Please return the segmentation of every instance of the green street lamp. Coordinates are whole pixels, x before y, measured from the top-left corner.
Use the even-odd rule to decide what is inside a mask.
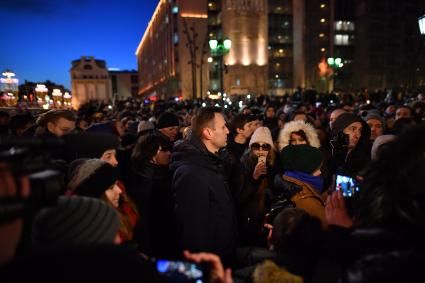
[[[342,63],[342,59],[338,57],[337,58],[329,57],[327,60],[328,65],[332,68],[335,69],[337,69],[342,67],[345,65]]]
[[[333,71],[331,75],[330,76],[330,82],[329,80],[330,85],[329,86],[330,90],[332,90],[334,89],[335,77],[337,74],[337,70],[343,67],[344,65],[341,58],[339,57],[336,58],[330,57],[328,59],[327,57],[327,62],[330,68],[332,68]]]
[[[216,57],[218,61],[218,66],[220,78],[220,89],[219,89],[221,93],[224,93],[223,80],[223,71],[226,69],[223,63],[223,59],[224,55],[228,54],[230,51],[232,44],[231,40],[229,39],[220,40],[214,39],[210,39],[212,40],[209,40],[210,53],[212,57]],[[213,59],[207,61],[213,62]]]

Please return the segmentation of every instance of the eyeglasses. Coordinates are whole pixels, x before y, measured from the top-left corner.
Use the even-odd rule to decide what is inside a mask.
[[[271,149],[271,145],[269,144],[265,144],[253,143],[251,146],[252,149],[257,150],[261,150],[259,149],[265,150],[267,151]]]

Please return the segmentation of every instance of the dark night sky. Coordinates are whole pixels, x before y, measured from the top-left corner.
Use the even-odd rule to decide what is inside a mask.
[[[82,55],[93,56],[97,59],[106,60],[108,66],[123,69],[137,69],[137,64],[135,52],[148,23],[159,0],[0,0],[1,37],[0,44],[0,71],[7,69],[14,71],[21,84],[26,80],[35,82],[49,80],[70,88],[70,76],[71,60],[79,59]]]

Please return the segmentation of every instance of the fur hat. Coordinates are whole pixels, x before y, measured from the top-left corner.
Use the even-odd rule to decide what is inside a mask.
[[[268,127],[260,127],[256,129],[251,138],[249,142],[249,146],[250,148],[253,143],[265,143],[271,145],[273,149],[274,148],[274,144],[272,138],[271,133]]]
[[[72,191],[77,195],[88,196],[92,197],[99,198],[103,195],[105,191],[111,187],[118,179],[118,169],[112,166],[108,163],[99,159],[89,159],[81,162],[81,164],[76,168],[72,177],[68,184],[68,188]]]
[[[296,171],[305,172],[303,173],[311,174],[320,167],[324,159],[322,152],[318,149],[306,144],[300,145],[289,145],[283,148],[282,152],[280,157],[282,165],[285,170]]]
[[[174,114],[170,112],[163,112],[159,117],[157,127],[159,129],[171,127],[175,126],[179,126],[179,121],[178,117]]]
[[[305,134],[307,138],[308,143],[312,146],[318,148],[320,147],[320,141],[318,137],[318,135],[315,128],[310,124],[300,120],[297,121],[292,121],[285,124],[284,128],[280,131],[278,139],[278,142],[279,150],[281,150],[285,147],[289,145],[289,143],[290,137],[292,132],[297,132],[301,129]]]
[[[32,234],[33,245],[38,248],[53,248],[76,247],[91,246],[101,244],[112,244],[119,229],[119,220],[117,212],[110,206],[101,200],[86,197],[76,196],[69,197],[60,196],[56,205],[41,210],[37,215],[33,223]]]

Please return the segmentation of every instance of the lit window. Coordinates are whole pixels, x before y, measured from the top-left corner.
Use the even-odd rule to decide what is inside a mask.
[[[172,13],[175,14],[177,14],[179,9],[178,10],[178,6],[174,6],[172,9]]]
[[[174,33],[173,41],[175,45],[176,44],[177,44],[179,40],[179,38],[177,33]]]
[[[326,21],[325,17],[324,19],[323,17],[320,21],[321,23],[325,23]]]
[[[326,7],[326,5],[325,4],[321,4],[320,7],[321,9],[322,7],[322,9]]]
[[[334,40],[335,38],[335,45],[349,45],[349,35],[343,34],[336,34]]]
[[[236,85],[239,86],[240,86],[240,79],[236,79]]]
[[[348,21],[336,21],[335,24],[335,30],[344,31],[353,31],[355,30],[355,26],[354,22]]]

